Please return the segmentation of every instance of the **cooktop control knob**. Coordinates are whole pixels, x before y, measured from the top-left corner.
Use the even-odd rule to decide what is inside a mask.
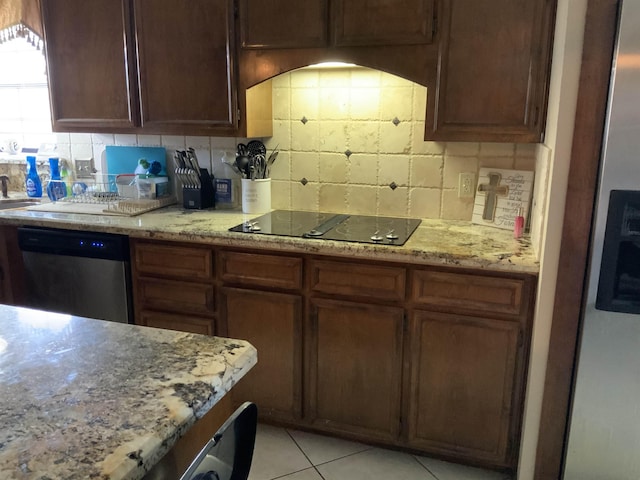
[[[386,238],[390,240],[397,240],[399,237],[392,228],[386,235]]]

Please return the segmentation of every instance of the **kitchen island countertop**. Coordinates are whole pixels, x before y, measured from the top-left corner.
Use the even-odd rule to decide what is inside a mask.
[[[257,361],[256,349],[245,341],[189,334],[0,305],[0,396],[2,403],[0,414],[0,479],[86,478],[107,479],[138,479],[163,457],[180,437],[200,418],[212,408]]]
[[[260,215],[244,213],[237,211],[211,210],[187,210],[173,205],[134,217],[52,213],[17,209],[0,211],[0,225],[24,225],[125,234],[137,238],[149,238],[247,248],[261,248],[273,250],[368,259],[430,265],[450,265],[470,268],[525,273],[538,273],[539,265],[530,242],[527,238],[514,239],[511,231],[473,224],[466,221],[424,219],[410,239],[402,246],[389,246],[300,238],[229,232],[229,228]]]

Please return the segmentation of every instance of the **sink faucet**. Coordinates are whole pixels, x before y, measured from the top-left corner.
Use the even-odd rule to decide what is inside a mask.
[[[7,195],[8,190],[8,186],[9,178],[7,175],[0,175],[2,198],[8,198],[8,193]]]

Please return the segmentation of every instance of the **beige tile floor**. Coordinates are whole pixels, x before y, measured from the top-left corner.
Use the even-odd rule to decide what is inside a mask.
[[[511,480],[509,475],[445,462],[429,458],[375,447],[320,435],[259,424],[256,439],[253,461],[249,480],[363,480],[382,479],[405,480]]]

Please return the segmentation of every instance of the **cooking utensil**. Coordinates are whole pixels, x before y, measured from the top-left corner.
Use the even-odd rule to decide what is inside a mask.
[[[280,152],[276,150],[272,152],[267,160],[266,166],[265,177],[266,178],[270,178],[270,171],[271,167],[277,158],[279,153]]]
[[[266,148],[262,141],[258,140],[252,140],[246,145],[247,151],[249,156],[266,155]]]

